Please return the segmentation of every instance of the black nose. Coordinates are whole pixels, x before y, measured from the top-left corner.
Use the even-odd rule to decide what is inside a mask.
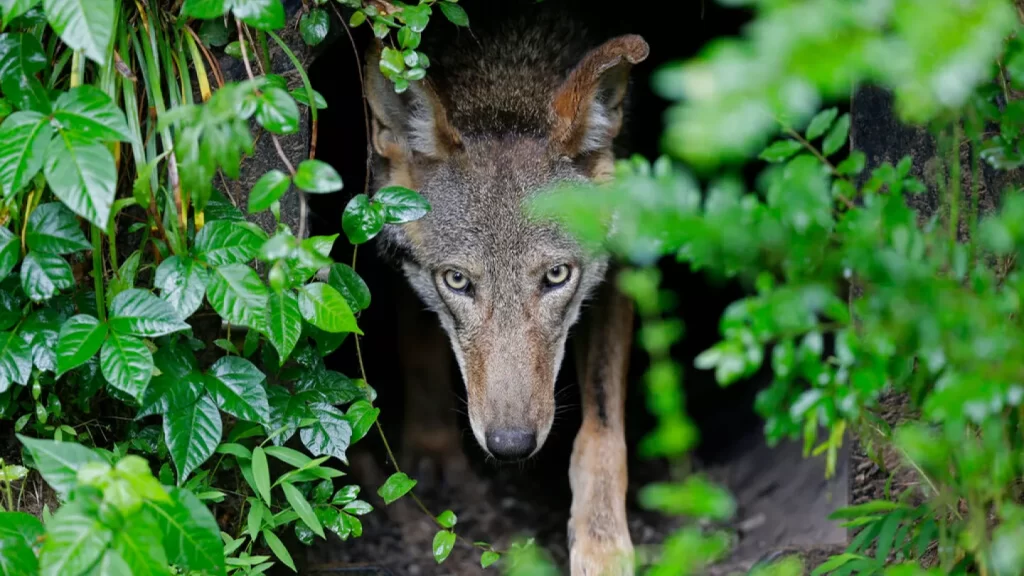
[[[536,435],[532,432],[521,429],[500,429],[491,431],[486,434],[486,442],[488,451],[497,458],[503,460],[518,460],[529,456],[536,447]]]

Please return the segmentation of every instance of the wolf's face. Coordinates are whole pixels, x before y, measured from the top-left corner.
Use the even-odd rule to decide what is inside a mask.
[[[579,316],[581,304],[604,277],[607,264],[553,224],[529,219],[525,203],[536,193],[558,183],[594,181],[609,177],[612,165],[611,142],[619,130],[629,65],[645,58],[648,46],[637,36],[615,38],[587,54],[560,86],[552,86],[545,103],[550,120],[546,134],[461,133],[443,104],[445,97],[425,82],[399,96],[379,73],[374,52],[367,64],[367,91],[374,114],[373,145],[388,167],[380,179],[381,185],[400,185],[419,191],[433,207],[421,221],[388,228],[382,236],[387,248],[400,255],[405,276],[424,303],[437,313],[449,337],[467,388],[469,418],[476,439],[487,452],[501,459],[529,458],[544,444],[555,416],[554,382],[564,355],[568,332]]]

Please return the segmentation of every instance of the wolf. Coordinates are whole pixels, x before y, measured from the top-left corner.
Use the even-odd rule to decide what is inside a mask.
[[[555,385],[571,327],[580,377],[583,417],[569,465],[572,500],[568,533],[572,575],[633,574],[633,550],[626,519],[627,460],[624,424],[626,377],[633,324],[633,305],[609,281],[614,267],[608,256],[588,250],[556,224],[530,218],[523,205],[538,193],[556,184],[602,182],[613,176],[615,141],[622,131],[631,67],[647,58],[649,47],[637,34],[595,39],[574,17],[550,2],[505,11],[505,1],[487,3],[492,17],[451,39],[434,30],[425,31],[422,50],[432,59],[427,76],[399,95],[380,71],[380,44],[371,45],[365,61],[364,89],[371,110],[374,189],[395,185],[417,190],[433,207],[420,221],[385,227],[377,241],[380,252],[402,270],[413,291],[440,322],[400,321],[400,343],[407,396],[406,443],[440,456],[442,465],[458,468],[459,433],[443,399],[450,397],[446,334],[466,388],[468,414],[473,436],[486,453],[501,461],[529,459],[544,445],[555,417]],[[418,305],[406,303],[400,315],[412,319]]]

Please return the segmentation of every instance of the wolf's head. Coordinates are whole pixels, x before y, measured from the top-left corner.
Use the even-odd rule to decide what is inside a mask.
[[[532,194],[555,183],[596,181],[609,177],[613,166],[612,143],[620,129],[630,67],[646,58],[649,46],[638,36],[620,36],[575,57],[550,49],[563,39],[534,37],[528,32],[504,40],[505,46],[484,43],[471,54],[437,55],[425,81],[417,82],[399,96],[379,71],[379,52],[372,48],[366,66],[366,90],[373,114],[372,143],[379,160],[378,185],[400,185],[419,191],[433,207],[421,221],[387,228],[381,237],[385,250],[398,255],[405,274],[420,298],[437,313],[450,339],[467,388],[469,417],[475,438],[486,451],[502,460],[531,457],[544,444],[555,416],[554,382],[563,358],[568,331],[577,320],[582,302],[603,279],[607,264],[556,227],[528,219],[523,204]]]

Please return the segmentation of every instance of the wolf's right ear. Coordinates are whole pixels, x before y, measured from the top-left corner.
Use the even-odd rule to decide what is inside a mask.
[[[402,161],[416,153],[434,159],[443,159],[462,146],[461,137],[450,121],[441,99],[428,79],[410,83],[409,88],[402,94],[395,93],[394,84],[384,76],[380,69],[380,44],[376,41],[368,51],[365,68],[365,87],[367,99],[372,112],[372,142],[376,153],[393,161]]]

